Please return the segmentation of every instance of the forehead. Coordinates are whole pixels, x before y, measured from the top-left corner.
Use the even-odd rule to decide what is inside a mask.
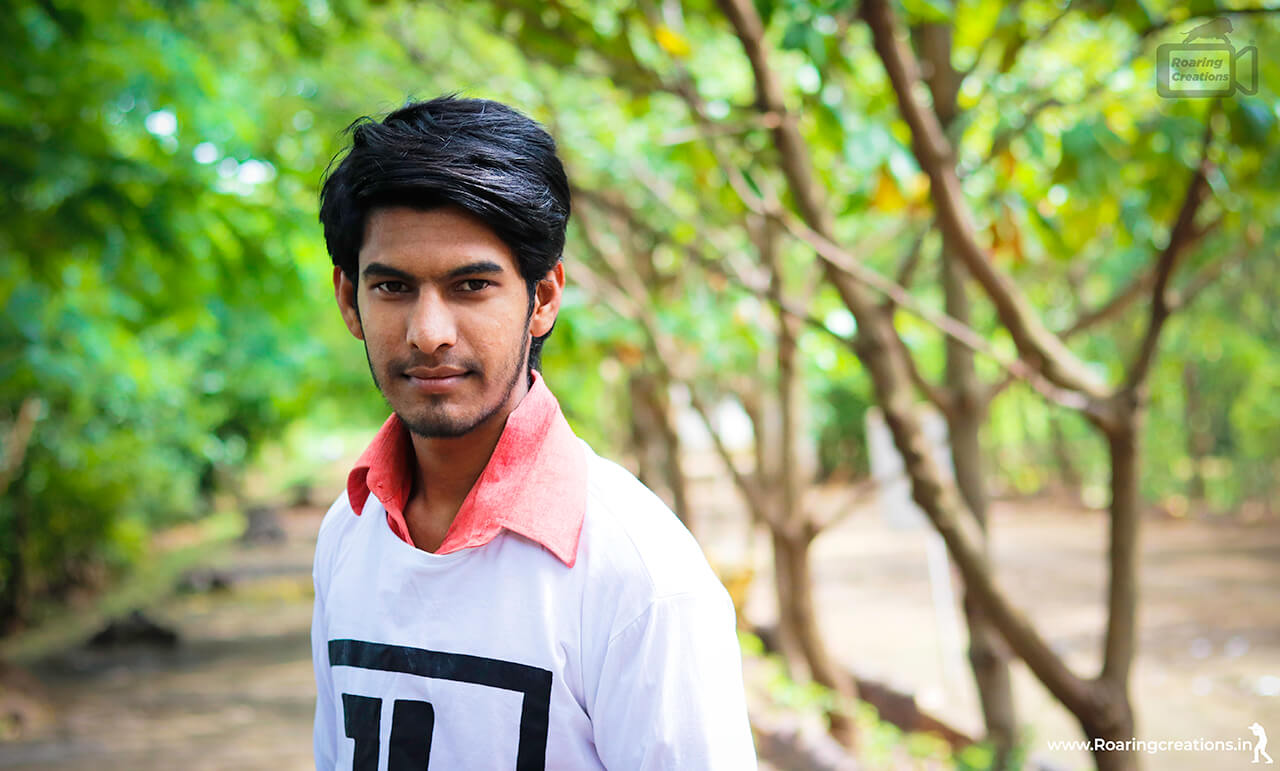
[[[498,264],[506,271],[519,272],[514,255],[504,241],[480,219],[462,209],[450,206],[425,210],[398,206],[373,209],[367,217],[363,242],[359,255],[361,267],[375,261],[418,275],[426,276],[472,262],[487,261]]]

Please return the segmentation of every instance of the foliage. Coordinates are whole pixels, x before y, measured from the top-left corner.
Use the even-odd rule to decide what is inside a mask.
[[[5,81],[19,85],[0,105],[0,153],[4,155],[0,343],[0,414],[14,420],[24,402],[39,404],[38,419],[0,508],[0,626],[13,620],[30,597],[99,575],[101,566],[123,564],[142,554],[149,529],[206,512],[210,495],[231,483],[258,446],[303,414],[333,378],[321,366],[331,339],[315,335],[317,303],[304,301],[308,279],[298,253],[316,255],[311,196],[315,165],[304,168],[305,183],[289,178],[289,162],[271,147],[270,103],[281,107],[288,99],[245,100],[244,72],[222,72],[217,63],[234,41],[212,49],[183,27],[194,9],[176,4],[168,14],[144,3],[75,8],[29,3],[6,15],[0,38],[11,53],[3,63]]]
[[[315,218],[317,181],[352,117],[395,107],[402,99],[454,90],[511,101],[547,124],[557,136],[577,186],[615,194],[636,216],[637,240],[612,242],[620,253],[649,255],[658,324],[699,367],[690,377],[714,393],[773,378],[759,363],[777,338],[769,307],[716,268],[754,250],[741,225],[747,215],[677,91],[686,68],[727,157],[759,191],[777,190],[767,126],[753,116],[750,71],[713,4],[552,3],[171,2],[110,4],[19,2],[0,24],[6,94],[0,101],[0,374],[0,428],[11,427],[26,399],[42,404],[30,444],[0,504],[0,593],[14,613],[18,595],[55,588],[140,554],[149,529],[207,511],[209,495],[230,487],[261,446],[301,419],[370,424],[386,412],[326,296],[328,268]],[[1038,0],[1011,8],[992,0],[903,3],[909,21],[955,18],[955,62],[974,70],[960,88],[959,158],[984,237],[1055,329],[1105,302],[1143,270],[1166,237],[1209,104],[1158,98],[1151,86],[1154,43],[1178,36],[1191,9],[1170,3],[1070,6]],[[1280,58],[1263,56],[1258,94],[1223,100],[1214,122],[1219,173],[1212,180],[1219,223],[1192,254],[1182,274],[1193,278],[1224,255],[1233,261],[1171,324],[1151,387],[1144,494],[1183,511],[1194,478],[1204,478],[1207,507],[1226,510],[1276,494],[1280,320],[1263,288],[1278,285]],[[757,2],[826,189],[836,192],[837,229],[873,269],[892,276],[913,229],[930,219],[923,184],[890,92],[851,2]],[[634,322],[576,286],[543,358],[549,377],[577,431],[609,451],[623,448],[626,375],[643,361],[643,338]],[[1057,476],[1064,446],[1087,492],[1105,483],[1104,450],[1083,425],[1015,386],[993,404],[987,434],[1003,489],[1032,492]],[[869,391],[863,371],[830,335],[809,327],[800,340],[813,432],[825,473],[861,474],[867,461],[860,427]],[[1140,303],[1073,341],[1075,351],[1102,371],[1132,356],[1148,308]],[[941,338],[900,311],[899,327],[928,378],[943,371]],[[810,250],[789,242],[781,248],[786,287],[800,293],[813,279]],[[1273,51],[1280,32],[1274,19],[1240,18],[1236,38]],[[941,307],[936,263],[925,258],[910,289],[921,304]],[[839,299],[823,288],[809,308],[832,331],[848,335]],[[575,225],[568,256],[570,277],[602,269]],[[987,307],[976,307],[973,325],[1004,354],[1012,349]],[[1189,401],[1184,377],[1197,371],[1198,395]],[[1193,428],[1211,437],[1206,449],[1193,451]],[[982,376],[996,381],[997,367],[980,358]],[[599,212],[580,195],[577,210]]]

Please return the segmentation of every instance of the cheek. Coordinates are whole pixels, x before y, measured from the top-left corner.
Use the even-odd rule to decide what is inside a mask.
[[[468,326],[475,331],[472,343],[480,347],[496,348],[506,345],[511,338],[522,336],[525,328],[528,307],[526,296],[522,291],[519,297],[504,297],[502,303],[492,303],[476,308],[473,314],[469,314]]]
[[[362,325],[365,341],[371,355],[377,353],[385,355],[394,356],[398,346],[403,348],[406,338],[404,325],[400,323],[393,315],[384,313],[371,314],[366,312],[362,317]]]

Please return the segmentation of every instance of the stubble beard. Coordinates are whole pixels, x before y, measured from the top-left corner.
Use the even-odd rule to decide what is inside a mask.
[[[388,391],[369,355],[367,341],[365,346],[366,356],[374,382],[387,402],[410,433],[423,438],[456,438],[464,436],[489,420],[507,404],[516,385],[527,368],[528,352],[531,337],[527,323],[519,346],[508,363],[510,372],[501,395],[493,404],[485,405],[481,414],[474,416],[450,414],[446,406],[446,396],[428,396],[423,414],[409,415],[397,408],[387,396]],[[387,373],[387,378],[403,378],[401,371],[412,365],[393,362]],[[467,366],[469,377],[483,378],[484,372],[475,367]]]

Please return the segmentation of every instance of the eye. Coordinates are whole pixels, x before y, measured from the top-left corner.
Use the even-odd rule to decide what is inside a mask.
[[[375,283],[372,287],[373,291],[392,294],[398,294],[408,291],[408,287],[404,282],[395,280]]]
[[[469,293],[478,292],[492,285],[493,282],[483,279],[467,279],[462,281],[457,285],[459,290],[465,293]]]

